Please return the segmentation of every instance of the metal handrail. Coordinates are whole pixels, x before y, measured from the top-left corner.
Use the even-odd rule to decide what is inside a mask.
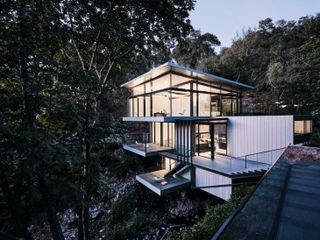
[[[262,151],[256,153],[248,154],[242,157],[239,158],[244,158],[245,162],[245,168],[247,168],[248,157],[251,156],[256,156],[254,155],[258,156],[262,154],[269,153],[277,151],[286,149],[288,147],[284,147],[275,149],[270,150]],[[263,162],[258,160],[258,158],[255,160],[254,161],[261,164],[272,165],[272,159],[270,164],[268,163]]]
[[[264,151],[248,154],[241,157],[238,158],[242,158],[254,155],[265,153],[279,150],[286,149],[287,147],[288,146],[280,148],[269,150]]]

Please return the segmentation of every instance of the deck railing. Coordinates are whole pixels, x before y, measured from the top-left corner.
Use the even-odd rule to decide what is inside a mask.
[[[169,139],[163,139],[162,142],[154,142],[154,138],[153,140],[152,137],[151,133],[146,132],[144,133],[139,132],[139,133],[128,133],[125,142],[125,144],[130,145],[133,147],[137,148],[145,152],[152,152],[157,151],[157,147],[160,151],[162,147],[169,148],[173,148],[174,146],[173,140]]]
[[[228,169],[229,168],[228,172],[235,173],[241,173],[258,171],[267,170],[282,154],[286,148],[287,147],[282,147],[284,148],[281,148],[269,150],[253,153],[238,157],[230,156],[229,155],[225,156],[226,160],[226,162],[230,162],[229,163]],[[224,156],[219,156],[222,157]]]
[[[270,150],[262,151],[250,154],[248,154],[242,157],[239,157],[245,160],[245,164],[247,167],[248,161],[255,161],[255,162],[264,164],[271,165],[279,158],[287,147],[281,147],[283,148],[279,148]]]

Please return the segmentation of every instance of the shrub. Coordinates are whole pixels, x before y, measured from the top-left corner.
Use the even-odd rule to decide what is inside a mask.
[[[235,189],[231,197],[230,201],[222,204],[217,204],[209,208],[204,217],[201,221],[184,232],[182,233],[174,232],[170,234],[169,239],[173,240],[177,239],[182,240],[180,239],[189,240],[199,240],[210,239],[213,235],[219,228],[233,211],[238,207],[244,198],[251,191],[251,187],[245,186],[240,186]]]

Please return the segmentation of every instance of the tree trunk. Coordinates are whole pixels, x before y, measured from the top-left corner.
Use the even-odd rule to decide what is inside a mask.
[[[51,200],[44,181],[44,178],[41,176],[38,177],[39,185],[39,189],[42,195],[42,200],[46,209],[46,214],[47,220],[49,224],[52,236],[54,240],[64,240],[64,238],[59,220],[56,214],[56,211],[51,202]]]
[[[89,180],[88,179],[89,176],[88,171],[88,164],[90,160],[90,157],[91,145],[87,139],[86,137],[85,144],[85,156],[83,160],[82,172],[81,189],[81,195],[82,193],[80,207],[78,211],[79,220],[78,221],[78,239],[81,240],[88,240],[89,238],[89,230],[90,224],[89,213],[89,209],[88,202],[89,204],[88,184]]]
[[[81,189],[81,202],[80,207],[78,213],[79,218],[78,225],[78,240],[86,240],[90,239],[89,228],[90,230],[89,206],[90,195],[89,194],[90,174],[90,170],[89,166],[91,159],[91,149],[92,145],[90,140],[93,139],[93,129],[94,121],[91,120],[94,118],[95,111],[92,107],[90,103],[90,94],[88,91],[87,95],[86,110],[86,114],[84,143],[84,155],[82,161],[82,167],[80,187]]]
[[[25,38],[25,32],[27,28],[25,25],[28,24],[26,19],[25,21],[26,10],[26,6],[22,3],[20,3],[18,14],[19,18],[19,38],[20,42],[19,49],[19,62],[20,78],[22,86],[24,111],[23,124],[24,128],[30,131],[30,152],[27,156],[28,159],[34,159],[36,155],[37,157],[42,155],[37,152],[37,146],[39,142],[38,130],[37,126],[36,117],[36,110],[37,106],[36,101],[38,97],[38,92],[34,87],[32,83],[32,79],[28,71],[28,55],[32,53],[28,53],[28,42]],[[47,215],[47,219],[49,223],[53,238],[56,240],[64,240],[60,224],[57,217],[50,199],[43,177],[41,176],[42,172],[36,172],[39,182],[39,190],[42,194],[46,210]],[[30,239],[28,233],[25,237]]]

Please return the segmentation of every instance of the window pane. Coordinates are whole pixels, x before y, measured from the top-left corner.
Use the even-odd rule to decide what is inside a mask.
[[[153,123],[154,127],[154,136],[155,140],[154,138],[154,143],[160,145],[161,143],[160,136],[161,138],[160,129],[160,123]]]
[[[196,139],[195,154],[204,157],[212,159],[211,158],[211,151],[212,149],[211,144],[210,125],[199,124],[197,125],[196,126]]]
[[[170,93],[166,91],[162,92],[161,92],[153,94],[153,102],[152,100],[153,108],[153,116],[170,116]]]
[[[227,128],[226,124],[218,124],[214,125],[214,134],[215,148],[215,152],[219,154],[222,154],[226,155],[227,153],[227,138],[226,140],[227,134]]]
[[[198,84],[198,91],[200,91],[211,92],[211,87],[206,86]]]
[[[152,90],[151,85],[152,87],[152,82],[151,81],[146,83],[145,82],[145,87],[146,93],[150,93]]]
[[[222,99],[222,115],[227,116],[233,115],[232,114],[231,108],[232,100],[230,99]]]
[[[298,135],[300,134],[304,134],[311,133],[312,131],[312,121],[310,120],[298,120],[294,121],[294,134]]]
[[[133,99],[130,98],[128,101],[128,106],[127,113],[129,117],[132,117],[133,115]]]
[[[193,116],[197,116],[197,93],[193,93],[193,107],[192,105],[193,109]]]
[[[138,111],[138,115],[139,117],[143,117],[144,115],[144,98],[143,96],[141,97],[136,98],[138,99],[138,107],[139,107]]]
[[[145,115],[146,117],[150,117],[151,115],[151,111],[150,113],[151,107],[151,100],[150,95],[146,95],[148,96],[145,96],[145,102],[146,106],[145,107],[145,112],[146,110]]]
[[[135,97],[135,95],[139,95],[144,93],[144,85],[143,84],[136,87],[132,88],[132,93]]]
[[[172,99],[172,116],[190,116],[190,93],[176,91],[171,93]]]
[[[137,98],[132,98],[133,106],[133,116],[136,117],[138,116],[138,102]]]
[[[170,86],[170,75],[168,74],[155,80],[153,80],[152,85],[152,89],[153,87],[152,91],[157,91],[162,89],[169,88]]]
[[[305,133],[311,133],[312,131],[312,121],[308,120],[306,121],[305,122]]]
[[[189,91],[190,87],[190,83],[187,82],[191,81],[191,79],[186,77],[181,76],[173,74],[172,75],[172,87],[175,88],[179,88],[188,89]]]
[[[205,94],[199,93],[199,116],[210,116],[210,98],[211,98],[210,94]]]
[[[218,95],[211,95],[211,116],[220,116],[220,96]]]

